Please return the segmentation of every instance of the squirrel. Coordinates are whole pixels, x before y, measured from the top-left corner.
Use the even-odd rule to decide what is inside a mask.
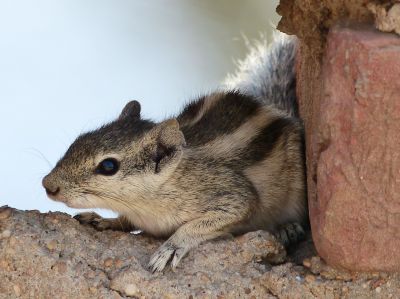
[[[152,271],[162,271],[169,262],[174,269],[189,251],[205,241],[228,235],[234,235],[262,229],[277,233],[284,242],[300,239],[304,233],[302,226],[307,220],[307,212],[302,123],[297,114],[295,91],[295,54],[298,44],[295,38],[281,35],[268,47],[260,46],[254,49],[246,60],[240,63],[238,72],[227,79],[222,90],[201,97],[188,103],[177,116],[158,123],[142,118],[140,102],[132,101],[126,105],[117,119],[93,131],[80,135],[69,148],[50,173],[44,177],[42,183],[49,197],[74,208],[104,208],[118,212],[119,218],[105,219],[94,213],[82,213],[74,217],[84,224],[90,224],[99,230],[110,229],[129,231],[138,229],[157,237],[169,237],[150,259],[149,266]]]

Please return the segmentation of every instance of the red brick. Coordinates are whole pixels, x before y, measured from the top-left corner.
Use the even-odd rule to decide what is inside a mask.
[[[320,103],[320,112],[315,123],[317,133],[307,145],[320,149],[316,163],[317,200],[311,199],[309,203],[313,237],[318,252],[329,264],[353,270],[364,270],[400,271],[400,265],[400,37],[393,34],[379,32],[371,27],[363,26],[354,27],[334,26],[328,36],[327,46],[322,69],[323,90]]]

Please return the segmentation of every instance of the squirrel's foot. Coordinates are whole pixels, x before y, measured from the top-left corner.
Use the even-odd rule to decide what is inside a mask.
[[[84,212],[86,213],[81,213],[74,216],[74,218],[84,225],[89,225],[100,231],[109,230],[117,230],[127,232],[129,232],[135,229],[134,225],[126,218],[124,216],[120,216],[116,218],[104,218],[94,212]]]
[[[298,223],[294,222],[295,223],[290,223],[283,225],[275,235],[276,237],[286,248],[291,245],[295,244],[305,239],[305,232],[302,226]]]
[[[191,248],[188,246],[178,246],[174,244],[170,241],[166,241],[152,256],[149,263],[149,267],[152,272],[160,272],[165,268],[169,261],[171,261],[171,265],[172,269],[176,268],[180,261],[187,253]]]
[[[75,215],[73,218],[77,220],[82,224],[85,225],[89,225],[93,227],[97,230],[101,231],[109,229],[114,229],[115,225],[114,223],[116,219],[107,219],[102,217],[96,213],[94,212],[86,212]]]
[[[226,235],[226,227],[238,221],[238,217],[235,213],[226,214],[222,213],[208,212],[203,215],[203,217],[195,219],[182,225],[152,256],[149,263],[149,267],[153,272],[162,271],[170,261],[173,271],[184,256],[192,249],[197,247],[201,243],[207,240],[211,240]]]

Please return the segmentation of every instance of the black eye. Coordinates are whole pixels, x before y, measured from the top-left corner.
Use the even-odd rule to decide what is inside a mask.
[[[98,167],[96,169],[96,173],[109,176],[112,175],[114,175],[119,169],[119,164],[117,160],[113,158],[108,158],[99,163]]]

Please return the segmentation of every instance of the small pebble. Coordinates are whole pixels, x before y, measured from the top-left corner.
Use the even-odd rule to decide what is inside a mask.
[[[55,218],[52,218],[51,221],[51,223],[56,224],[58,224],[59,223],[59,219]]]
[[[372,281],[371,282],[371,288],[376,289],[378,287],[379,287],[385,283],[385,280],[381,279],[376,279]]]
[[[247,295],[251,293],[251,289],[249,288],[245,288],[244,291],[246,295],[247,293]]]
[[[138,295],[139,291],[139,289],[133,284],[129,284],[125,287],[124,291],[127,296],[134,296]]]
[[[309,268],[311,267],[311,263],[310,259],[307,258],[303,260],[303,263],[304,267]]]
[[[51,241],[46,244],[46,246],[49,250],[53,250],[55,249],[57,245],[57,241],[55,240],[53,240]]]
[[[335,275],[334,274],[327,271],[322,271],[320,275],[325,279],[327,279],[332,280],[330,279],[335,279]]]
[[[0,268],[4,269],[8,268],[8,262],[4,259],[0,259]]]
[[[347,282],[352,280],[352,276],[350,274],[346,273],[344,273],[344,274],[336,276],[336,279],[345,281]]]
[[[121,299],[122,298],[116,291],[112,291],[113,296],[112,299]]]
[[[209,277],[207,275],[203,274],[200,276],[201,281],[204,283],[209,283],[211,281]]]
[[[316,278],[315,276],[311,274],[307,274],[305,277],[305,281],[308,283],[312,283],[313,282],[317,279]]]
[[[9,244],[12,248],[13,247],[17,244],[17,239],[13,236],[11,236],[9,240]]]
[[[96,273],[94,271],[90,270],[87,272],[86,272],[84,276],[89,279],[93,279],[96,275]]]
[[[16,296],[19,297],[21,294],[21,290],[19,286],[18,285],[14,285],[13,288]]]
[[[7,208],[3,210],[0,210],[0,220],[4,220],[10,217],[11,213],[11,209]]]
[[[123,261],[117,258],[116,260],[115,258],[115,267],[117,268],[121,268],[123,265]]]
[[[1,235],[2,238],[9,238],[11,235],[11,231],[9,230],[4,230]]]
[[[62,274],[66,272],[67,270],[67,264],[64,262],[57,262],[56,265],[56,269],[58,273]]]
[[[378,287],[374,290],[378,293],[380,293],[382,289],[380,288],[382,287]]]
[[[89,289],[90,293],[95,294],[97,292],[97,288],[95,287],[89,287]]]
[[[104,266],[107,267],[111,267],[113,265],[114,261],[112,258],[108,258],[104,260]]]

